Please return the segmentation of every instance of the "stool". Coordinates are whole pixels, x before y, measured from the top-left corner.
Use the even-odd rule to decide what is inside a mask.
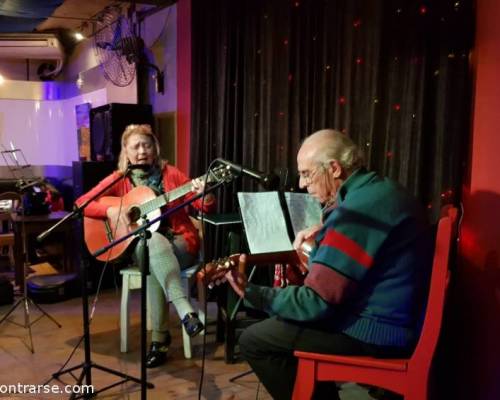
[[[141,273],[138,267],[130,267],[121,270],[122,279],[121,311],[120,309],[120,350],[125,354],[128,350],[128,334],[130,322],[130,309],[129,305],[130,291],[141,288]],[[184,285],[188,301],[190,298],[190,288],[196,277],[196,273],[200,265],[196,264],[186,269],[181,271],[181,279]],[[200,309],[198,313],[200,319],[206,326],[206,317],[204,312],[206,299],[205,291],[203,285],[199,283],[198,288],[198,294]],[[192,355],[191,337],[187,333],[181,323],[182,327],[184,355],[186,359],[190,359]],[[149,311],[150,307],[148,298],[147,305],[147,329],[151,331],[151,320]],[[200,334],[204,334],[203,330]]]

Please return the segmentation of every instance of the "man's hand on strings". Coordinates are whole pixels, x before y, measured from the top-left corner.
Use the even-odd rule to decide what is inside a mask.
[[[248,282],[246,274],[238,271],[245,269],[240,267],[246,265],[246,254],[241,254],[239,258],[239,267],[236,269],[232,269],[225,274],[225,278],[239,297],[244,298],[245,294],[245,290]]]
[[[317,224],[301,231],[297,234],[293,244],[294,249],[299,250],[303,242],[313,238],[319,231],[322,227],[322,224]]]

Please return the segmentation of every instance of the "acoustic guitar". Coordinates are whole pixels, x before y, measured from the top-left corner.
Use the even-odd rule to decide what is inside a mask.
[[[122,197],[108,196],[103,196],[96,200],[98,203],[121,208],[123,212],[128,214],[132,222],[128,225],[108,219],[101,219],[84,217],[84,238],[89,252],[93,253],[113,241],[122,237],[146,223],[160,216],[161,212],[160,208],[192,192],[192,181],[159,196],[149,187],[141,186],[136,187]],[[133,240],[135,236],[130,237],[95,258],[101,261],[112,261],[121,256]],[[210,171],[207,181],[209,183],[232,179],[231,170],[225,166],[220,166]],[[157,221],[147,229],[153,233],[159,228],[161,221]],[[205,179],[204,175],[198,179]]]
[[[302,275],[306,275],[308,271],[307,267],[310,253],[314,245],[314,240],[310,239],[303,242],[300,248],[296,250],[269,253],[253,254],[244,254],[244,257],[239,257],[243,254],[235,254],[225,258],[208,263],[197,273],[197,279],[204,283],[204,285],[211,287],[220,283],[225,275],[229,270],[237,268],[238,272],[244,273],[247,264],[252,264],[256,265],[263,264],[288,264],[297,266]]]

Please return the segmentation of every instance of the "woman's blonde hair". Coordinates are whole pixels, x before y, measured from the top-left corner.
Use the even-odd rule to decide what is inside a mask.
[[[159,142],[157,138],[154,134],[150,125],[148,124],[131,124],[126,127],[122,135],[121,140],[121,151],[119,156],[118,165],[118,170],[123,173],[125,173],[127,169],[129,162],[127,157],[125,148],[128,140],[131,136],[136,134],[145,136],[150,137],[154,145],[154,158],[153,165],[157,166],[160,168],[162,168],[165,162],[160,159],[160,146]]]

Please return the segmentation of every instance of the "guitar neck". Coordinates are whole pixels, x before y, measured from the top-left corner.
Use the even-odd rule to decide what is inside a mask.
[[[294,250],[291,251],[286,251],[270,253],[252,254],[247,254],[247,264],[261,264],[266,263],[264,264],[285,263],[295,263],[299,261],[298,253]]]
[[[180,198],[184,196],[192,191],[192,185],[191,181],[185,184],[170,191],[166,193],[162,194],[158,196],[154,199],[150,200],[139,206],[141,214],[141,216],[146,215],[162,207],[167,204]],[[203,175],[200,179],[204,178]],[[210,179],[207,181],[210,182]]]

